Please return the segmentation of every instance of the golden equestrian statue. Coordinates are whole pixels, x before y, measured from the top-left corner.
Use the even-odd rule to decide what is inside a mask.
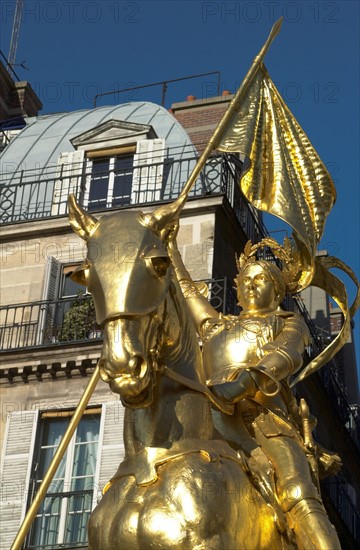
[[[173,550],[193,548],[235,550],[243,547],[244,541],[249,550],[273,548],[291,549],[296,548],[292,531],[288,529],[282,513],[271,500],[271,496],[257,487],[255,473],[249,467],[247,454],[241,449],[234,449],[226,440],[226,435],[216,432],[211,412],[211,404],[227,415],[233,415],[233,406],[221,402],[204,384],[205,376],[202,357],[194,325],[166,250],[166,234],[173,215],[145,214],[133,210],[113,213],[98,220],[83,210],[72,196],[69,203],[71,225],[76,233],[86,240],[88,252],[84,265],[77,271],[77,278],[85,282],[94,299],[98,322],[103,328],[104,343],[99,364],[101,378],[119,395],[125,408],[124,431],[125,458],[106,487],[102,499],[91,515],[89,523],[89,550],[143,549],[154,548]],[[114,237],[124,243],[130,234],[135,252],[131,261],[126,261],[126,252],[114,263]],[[258,517],[258,522],[249,522],[248,517]]]
[[[349,308],[344,285],[328,269],[334,266],[343,270],[358,284],[351,270],[337,258],[316,258],[316,249],[335,198],[335,190],[328,172],[274,86],[263,64],[264,56],[282,24],[277,21],[177,200],[146,214],[136,210],[115,212],[99,219],[81,209],[73,195],[69,199],[70,226],[87,244],[87,256],[83,265],[72,275],[93,294],[97,320],[104,333],[102,356],[11,549],[19,550],[83,412],[100,377],[119,395],[126,409],[124,429],[125,458],[105,488],[103,498],[92,513],[89,524],[89,550],[201,549],[206,550],[339,550],[339,539],[324,510],[319,489],[319,463],[332,474],[340,465],[340,459],[316,446],[312,438],[312,420],[306,401],[297,402],[290,388],[326,363],[346,341],[351,319],[359,304],[359,295]],[[268,237],[257,243],[248,242],[238,258],[238,274],[236,280],[238,301],[243,311],[237,316],[219,314],[206,299],[206,290],[192,281],[175,244],[181,209],[212,150],[244,154],[245,159],[240,188],[252,206],[279,217],[293,228],[293,239],[280,244]],[[337,338],[303,369],[303,353],[311,340],[306,324],[301,317],[280,307],[286,293],[297,293],[311,284],[320,287],[336,301],[344,313],[344,324]],[[114,258],[113,241],[137,243],[131,263]],[[274,262],[263,259],[264,249],[272,254]]]

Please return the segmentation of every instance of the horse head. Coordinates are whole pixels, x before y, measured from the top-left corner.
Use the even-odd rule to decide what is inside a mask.
[[[111,390],[119,394],[125,404],[136,407],[149,405],[152,401],[152,389],[154,382],[154,367],[161,343],[162,328],[166,314],[166,298],[170,283],[170,260],[167,253],[162,234],[173,218],[173,215],[144,214],[139,211],[124,211],[105,215],[99,220],[82,209],[76,202],[75,197],[69,196],[69,217],[72,228],[87,244],[87,255],[85,261],[73,274],[73,278],[86,286],[93,297],[95,306],[97,323],[102,327],[104,341],[101,357],[99,363],[101,378],[109,383]]]

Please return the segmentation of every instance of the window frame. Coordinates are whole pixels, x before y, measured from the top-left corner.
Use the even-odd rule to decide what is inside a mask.
[[[9,412],[7,415],[1,459],[0,479],[1,477],[0,489],[3,497],[0,501],[0,510],[3,521],[2,540],[4,546],[10,547],[20,527],[31,504],[33,475],[37,457],[35,449],[38,444],[40,433],[38,419],[40,412],[60,416],[74,410],[76,398],[64,395],[64,401],[59,409],[59,404],[44,397],[41,400],[42,405],[38,402],[31,404],[28,409]],[[99,431],[98,450],[96,461],[92,511],[102,498],[102,491],[108,482],[116,473],[119,464],[125,457],[123,434],[125,410],[120,399],[108,395],[106,402],[95,398],[89,409],[101,408],[101,415]]]
[[[36,519],[46,515],[37,513],[26,539],[25,550],[45,549],[56,548],[72,548],[87,545],[87,536],[82,540],[64,542],[66,537],[66,527],[69,517],[73,514],[68,510],[70,503],[70,497],[85,495],[85,503],[87,500],[86,495],[92,495],[88,497],[91,502],[90,509],[90,514],[97,503],[98,489],[98,481],[104,426],[104,421],[103,406],[99,407],[91,407],[85,410],[79,424],[76,429],[66,450],[66,462],[64,472],[63,491],[48,491],[43,501],[47,498],[60,499],[59,518],[57,529],[56,543],[45,544],[39,545],[36,541],[35,535]],[[73,475],[75,469],[74,458],[76,445],[81,443],[76,443],[76,438],[80,423],[87,415],[94,415],[98,416],[99,425],[96,455],[95,466],[92,476],[88,476],[93,478],[92,490],[71,491],[71,483],[78,477]],[[73,408],[68,410],[47,411],[40,414],[38,427],[35,442],[35,451],[32,458],[31,465],[31,482],[32,486],[29,492],[28,507],[34,498],[41,481],[36,480],[36,474],[40,465],[41,453],[44,448],[49,448],[53,445],[44,445],[44,434],[46,427],[46,419],[67,417],[70,419],[74,412]],[[88,513],[86,509],[82,513]]]
[[[69,270],[69,266],[75,268],[83,263],[81,260],[77,260],[61,262],[54,257],[48,257],[46,266],[42,298],[44,303],[39,314],[38,328],[36,338],[37,344],[41,345],[49,343],[58,343],[59,339],[59,333],[56,327],[62,327],[66,311],[70,309],[73,300],[80,298],[84,300],[90,299],[90,294],[85,286],[80,285],[83,296],[80,296],[80,291],[75,294],[64,295],[64,286],[67,274],[64,272]],[[93,326],[94,338],[98,338],[101,334],[97,327]]]
[[[136,148],[125,148],[122,154],[121,149],[117,150],[116,154],[99,156],[86,156],[86,175],[84,205],[87,210],[99,210],[113,208],[120,206],[129,206],[132,202],[132,192],[135,154]],[[114,194],[115,186],[117,178],[129,177],[129,174],[131,179],[129,193],[120,196],[121,200],[120,204],[113,204],[118,200]],[[91,200],[91,185],[98,179],[104,179],[103,185],[107,187],[105,199]],[[95,162],[108,161],[108,171],[104,172],[105,178],[101,173],[97,179],[93,172]],[[117,161],[121,161],[121,159],[132,159],[128,169],[124,169],[124,173],[117,173]]]

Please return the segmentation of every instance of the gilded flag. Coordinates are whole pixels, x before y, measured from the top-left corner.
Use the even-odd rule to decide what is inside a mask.
[[[220,141],[215,147],[222,152],[240,152],[246,155],[242,177],[240,182],[241,190],[250,203],[259,209],[279,217],[292,227],[301,254],[303,272],[299,274],[298,289],[304,288],[309,284],[314,273],[314,261],[317,245],[322,235],[326,219],[336,199],[336,191],[330,175],[305,133],[283,100],[262,63],[244,92]]]

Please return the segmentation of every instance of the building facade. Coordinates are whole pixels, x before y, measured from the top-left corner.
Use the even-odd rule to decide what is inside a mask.
[[[71,191],[83,207],[99,216],[121,209],[140,209],[146,212],[177,197],[196,163],[198,155],[224,112],[231,97],[227,96],[174,104],[170,112],[157,105],[139,102],[67,113],[37,116],[23,114],[25,124],[6,143],[2,151],[0,216],[1,220],[2,303],[0,311],[0,374],[2,397],[2,490],[1,494],[2,550],[9,548],[95,366],[102,346],[101,330],[96,324],[91,296],[69,277],[84,258],[84,244],[71,230],[68,222],[66,199]],[[28,549],[86,548],[86,524],[91,511],[101,497],[101,491],[116,470],[124,455],[122,436],[124,409],[116,396],[100,381],[51,485],[24,546]],[[249,238],[256,242],[267,233],[260,215],[243,199],[238,184],[242,163],[237,155],[214,154],[199,177],[183,212],[178,240],[181,253],[193,279],[207,280],[213,305],[225,312],[236,312],[237,305],[232,286],[236,271],[234,257]],[[300,396],[305,395],[315,415],[319,417],[318,436],[325,445],[340,452],[344,463],[343,477],[324,486],[325,502],[345,548],[355,548],[359,529],[355,495],[360,493],[360,480],[353,467],[360,455],[353,433],[358,421],[345,393],[336,405],[331,400],[332,370],[327,370],[330,383],[317,374],[298,390]],[[315,347],[321,345],[318,332],[301,301],[289,302],[289,306],[302,312],[312,328]],[[131,240],[116,245],[131,253]]]

